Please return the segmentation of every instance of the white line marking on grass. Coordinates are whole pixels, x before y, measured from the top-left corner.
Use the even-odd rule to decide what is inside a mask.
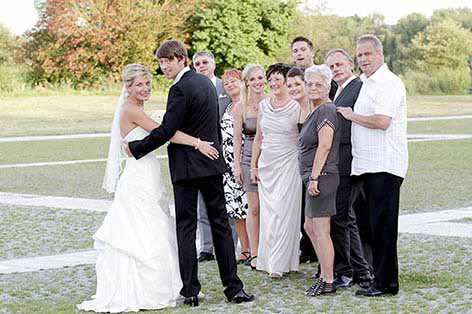
[[[61,197],[25,194],[21,194],[0,192],[0,203],[11,205],[24,206],[35,206],[65,209],[75,209],[106,212],[111,205],[111,201],[107,200],[93,199],[81,198]]]
[[[448,222],[452,220],[462,219],[468,217],[472,217],[472,207],[449,210],[402,215],[399,218],[399,232],[404,233],[423,234],[439,236],[450,236],[472,238],[472,224]],[[0,274],[30,272],[51,269],[55,269],[95,263],[99,252],[95,250],[87,250],[65,254],[7,260],[0,261]],[[9,193],[0,193],[0,195],[5,194]],[[199,243],[197,238],[197,244]]]
[[[411,142],[415,142],[434,141],[440,141],[457,140],[470,139],[472,138],[472,134],[409,134],[408,137],[408,141]]]
[[[402,215],[399,218],[399,232],[406,233],[415,233],[442,236],[454,236],[459,237],[472,238],[472,224],[464,223],[450,222],[451,220],[455,220],[472,217],[472,207],[468,207],[466,208],[454,209],[450,210]]]
[[[4,165],[0,165],[0,169],[11,168],[33,167],[45,166],[60,165],[80,164],[85,163],[90,163],[103,162],[107,160],[108,159],[88,159],[86,160],[82,160],[64,161],[50,162],[30,163],[8,164]]]
[[[408,134],[408,141],[411,142],[439,141],[455,140],[472,139],[472,134]],[[84,160],[61,161],[49,162],[30,163],[26,163],[10,164],[0,165],[0,169],[14,168],[33,167],[51,166],[58,165],[62,165],[81,164],[88,163],[105,162],[107,159],[86,159]],[[169,157],[166,155],[157,155],[156,157],[159,159],[165,159]]]
[[[94,250],[87,250],[89,251],[74,252],[72,253],[56,255],[16,259],[0,261],[0,274],[19,273],[38,271],[42,270],[62,268],[68,266],[75,266],[87,264],[94,264],[97,258],[98,252]]]
[[[105,138],[110,136],[110,133],[92,133],[90,134],[79,134],[57,135],[33,136],[8,137],[0,138],[0,142],[13,142],[34,141],[55,140],[70,139],[93,138]],[[428,117],[416,117],[407,119],[408,122],[425,121],[447,120],[464,119],[472,119],[472,115],[456,115],[454,116],[450,116]]]
[[[85,159],[87,160],[82,160],[62,161],[50,162],[28,163],[10,164],[0,165],[0,169],[13,168],[34,167],[48,166],[61,165],[82,164],[87,163],[106,162],[108,160],[106,159]],[[159,159],[166,159],[169,157],[166,155],[157,155],[156,157]]]
[[[447,120],[466,119],[472,119],[472,115],[464,115],[460,116],[454,115],[456,116],[449,116],[429,117],[422,117],[408,118],[407,120],[408,122],[427,121]]]
[[[80,134],[62,135],[58,135],[36,136],[30,136],[14,137],[10,137],[0,138],[0,142],[16,142],[33,141],[56,140],[71,139],[94,138],[105,138],[110,136],[110,134],[108,133],[94,133],[92,134]]]

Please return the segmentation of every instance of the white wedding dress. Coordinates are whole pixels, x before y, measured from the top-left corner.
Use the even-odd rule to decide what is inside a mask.
[[[96,266],[97,283],[96,294],[90,301],[86,301],[76,306],[81,310],[112,313],[136,311],[147,309],[157,309],[181,304],[183,300],[179,293],[182,286],[179,270],[175,222],[166,203],[166,196],[162,181],[159,160],[151,153],[140,159],[127,158],[125,168],[119,179],[113,203],[102,224],[94,236],[95,243],[94,247],[100,250]],[[136,127],[124,139],[130,141],[142,139],[148,134],[144,129]]]

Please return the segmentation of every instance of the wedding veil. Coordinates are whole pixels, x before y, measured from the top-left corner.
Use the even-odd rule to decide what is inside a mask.
[[[102,186],[107,192],[111,193],[115,192],[119,177],[122,169],[122,165],[121,161],[123,156],[121,145],[122,145],[122,139],[120,129],[120,119],[122,110],[125,103],[128,97],[128,93],[124,85],[122,91],[117,103],[112,124],[110,138],[110,142],[108,156],[105,173]]]

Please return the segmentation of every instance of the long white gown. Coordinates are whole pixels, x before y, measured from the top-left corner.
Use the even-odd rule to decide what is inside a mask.
[[[115,313],[122,312],[138,311],[142,309],[157,309],[177,305],[183,302],[179,293],[182,286],[179,270],[175,220],[171,215],[169,208],[165,206],[165,196],[159,162],[155,154],[151,153],[140,159],[127,158],[124,170],[119,180],[113,203],[102,224],[94,236],[95,243],[94,247],[100,250],[96,266],[97,284],[96,295],[90,300],[77,305],[78,309],[90,311]],[[141,139],[148,134],[144,129],[137,127],[128,134],[125,139],[130,141]]]
[[[282,108],[273,108],[269,100],[265,100],[260,103],[260,124],[263,137],[261,148],[261,153],[258,164],[258,170],[260,181],[258,187],[260,202],[260,234],[257,264],[257,269],[272,273],[282,274],[286,272],[299,270],[299,252],[301,213],[302,181],[299,173],[298,158],[298,133],[297,124],[300,107],[296,101],[291,101]]]

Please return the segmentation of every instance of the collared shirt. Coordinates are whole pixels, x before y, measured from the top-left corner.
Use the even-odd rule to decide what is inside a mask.
[[[353,75],[345,81],[341,86],[339,86],[337,90],[334,98],[333,101],[340,95],[342,91],[350,82],[356,78],[357,77]]]
[[[217,81],[216,76],[214,76],[210,79],[214,86],[216,87],[216,81],[217,83],[216,79]]]
[[[353,157],[351,172],[352,175],[360,175],[366,173],[371,173],[386,172],[404,178],[408,167],[407,124],[407,116],[406,93],[404,85],[400,78],[390,71],[387,65],[383,64],[375,73],[368,77],[363,74],[359,77],[364,81],[354,108],[354,112],[358,114],[366,116],[375,115],[384,115],[391,118],[390,126],[385,130],[367,128],[359,124],[352,122],[351,127],[352,153]]]
[[[174,85],[178,83],[182,77],[186,72],[190,71],[190,68],[187,66],[185,67],[179,72],[175,78],[173,84],[171,85]]]

